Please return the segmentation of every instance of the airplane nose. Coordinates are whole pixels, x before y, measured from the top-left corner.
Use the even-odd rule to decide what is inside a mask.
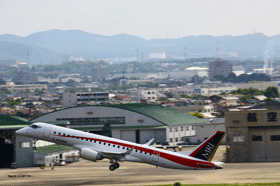
[[[21,135],[22,135],[26,134],[26,130],[27,129],[23,128],[18,130],[14,133]]]

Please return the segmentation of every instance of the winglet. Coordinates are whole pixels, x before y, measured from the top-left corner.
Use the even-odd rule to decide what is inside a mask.
[[[150,146],[154,140],[154,138],[153,138],[146,143],[144,145]]]

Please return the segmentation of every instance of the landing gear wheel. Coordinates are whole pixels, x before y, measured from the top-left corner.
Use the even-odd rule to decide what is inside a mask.
[[[114,168],[117,169],[120,167],[119,163],[114,163]]]
[[[36,150],[36,147],[32,147],[32,150]]]
[[[114,165],[110,165],[109,168],[110,171],[114,171],[115,170],[115,166]]]

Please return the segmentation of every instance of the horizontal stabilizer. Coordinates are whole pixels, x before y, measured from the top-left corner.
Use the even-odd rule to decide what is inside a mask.
[[[144,145],[150,146],[154,140],[154,138],[153,138],[146,143]]]

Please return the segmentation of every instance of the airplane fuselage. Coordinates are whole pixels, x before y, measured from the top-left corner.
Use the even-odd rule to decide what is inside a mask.
[[[72,146],[80,150],[83,148],[89,148],[98,152],[109,152],[126,153],[129,149],[133,148],[130,154],[125,156],[121,161],[127,161],[151,164],[157,166],[168,168],[179,169],[214,169],[218,166],[211,162],[192,157],[186,155],[157,148],[142,144],[139,144],[127,141],[94,134],[72,129],[43,123],[35,123],[39,127],[35,129],[29,127],[22,129],[16,132],[27,137],[43,140],[63,145]]]

